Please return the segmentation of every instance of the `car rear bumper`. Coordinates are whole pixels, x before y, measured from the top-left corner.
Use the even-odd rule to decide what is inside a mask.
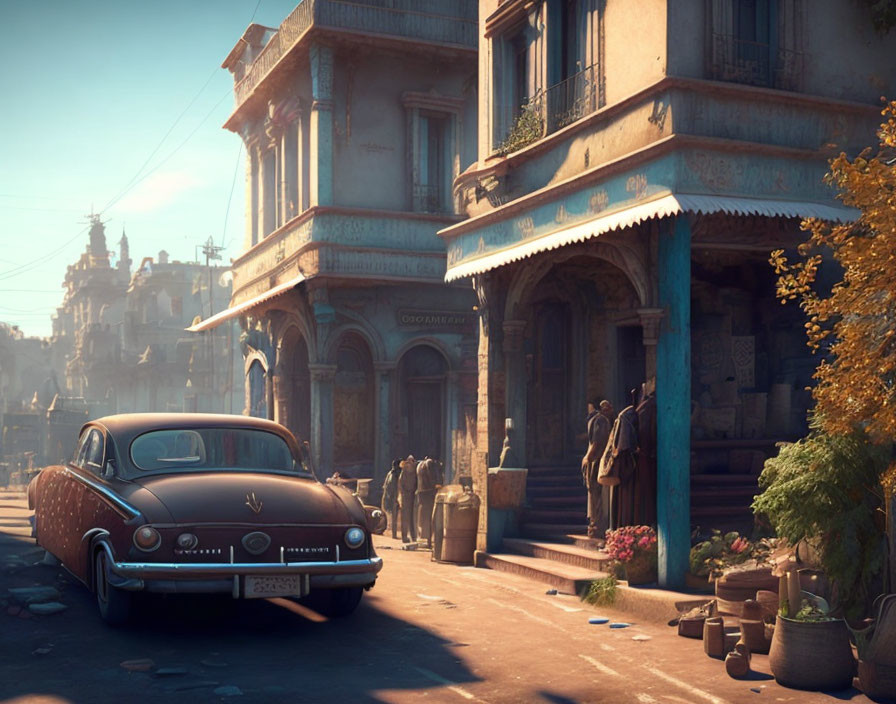
[[[311,588],[332,588],[373,585],[383,564],[381,557],[373,557],[359,560],[267,563],[160,563],[116,562],[110,552],[109,559],[110,584],[119,588],[131,591],[147,591],[189,593],[233,592],[237,596],[239,578],[247,576],[278,575],[300,575],[308,577],[306,583]]]

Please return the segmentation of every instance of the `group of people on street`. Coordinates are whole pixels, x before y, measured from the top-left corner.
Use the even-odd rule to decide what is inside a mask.
[[[588,449],[581,462],[583,478],[588,494],[588,537],[601,538],[607,530],[627,525],[654,525],[656,521],[656,415],[655,380],[651,379],[630,392],[630,404],[616,416],[611,403],[606,400],[589,402],[587,424]]]
[[[412,454],[403,460],[395,459],[386,477],[383,487],[381,508],[388,517],[393,539],[397,539],[397,528],[400,520],[402,539],[403,543],[416,542],[419,537],[426,541],[427,547],[432,547],[432,518],[436,492],[444,483],[442,463],[427,456],[418,462]]]

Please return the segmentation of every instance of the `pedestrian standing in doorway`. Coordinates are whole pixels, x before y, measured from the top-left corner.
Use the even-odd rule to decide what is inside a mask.
[[[417,540],[417,535],[414,517],[415,501],[415,496],[417,485],[417,476],[416,471],[417,463],[413,455],[408,455],[408,457],[400,463],[399,488],[399,500],[401,519],[402,542],[406,543]]]
[[[599,462],[609,439],[615,414],[609,401],[603,400],[598,403],[596,399],[588,404],[587,432],[588,448],[582,462],[583,481],[586,487],[588,495],[587,511],[588,521],[587,535],[592,538],[602,538],[609,526],[609,490],[604,490],[598,480]]]
[[[383,487],[381,507],[384,513],[388,518],[391,529],[393,539],[397,539],[398,515],[398,508],[399,504],[398,500],[400,467],[401,460],[395,459],[385,479]]]
[[[417,465],[417,487],[416,491],[418,535],[427,542],[427,547],[432,548],[432,517],[437,481],[437,474],[434,460],[426,457]]]
[[[614,422],[607,445],[600,462],[598,480],[602,485],[611,487],[610,528],[617,528],[635,524],[635,493],[634,489],[636,462],[636,455],[638,447],[638,417],[635,409],[638,401],[638,389],[632,389],[630,393],[631,404],[618,414]]]
[[[657,489],[657,455],[656,422],[657,416],[655,390],[655,376],[643,384],[642,399],[636,408],[638,420],[638,434],[639,446],[635,479],[635,523],[639,525],[656,525]]]

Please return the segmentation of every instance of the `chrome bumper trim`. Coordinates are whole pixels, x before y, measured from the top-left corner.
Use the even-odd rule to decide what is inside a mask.
[[[245,563],[138,563],[112,562],[110,567],[113,572],[124,577],[131,577],[149,579],[162,577],[177,578],[224,576],[294,574],[323,575],[349,575],[368,576],[372,579],[382,568],[382,558],[375,557],[367,559],[332,562]]]

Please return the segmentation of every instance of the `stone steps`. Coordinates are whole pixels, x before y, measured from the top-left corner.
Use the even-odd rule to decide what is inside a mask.
[[[565,542],[567,534],[581,532],[585,526],[582,522],[577,522],[570,524],[538,523],[529,523],[521,524],[520,529],[521,534],[525,537],[536,539],[539,538],[549,538],[563,542]]]
[[[516,574],[542,582],[564,593],[581,595],[588,587],[593,580],[606,576],[604,572],[563,563],[548,559],[509,553],[477,553],[475,566]]]
[[[601,572],[606,571],[610,562],[609,558],[605,552],[594,549],[585,548],[570,544],[515,538],[504,538],[503,543],[503,548],[505,552],[532,557],[547,559],[556,562]]]

